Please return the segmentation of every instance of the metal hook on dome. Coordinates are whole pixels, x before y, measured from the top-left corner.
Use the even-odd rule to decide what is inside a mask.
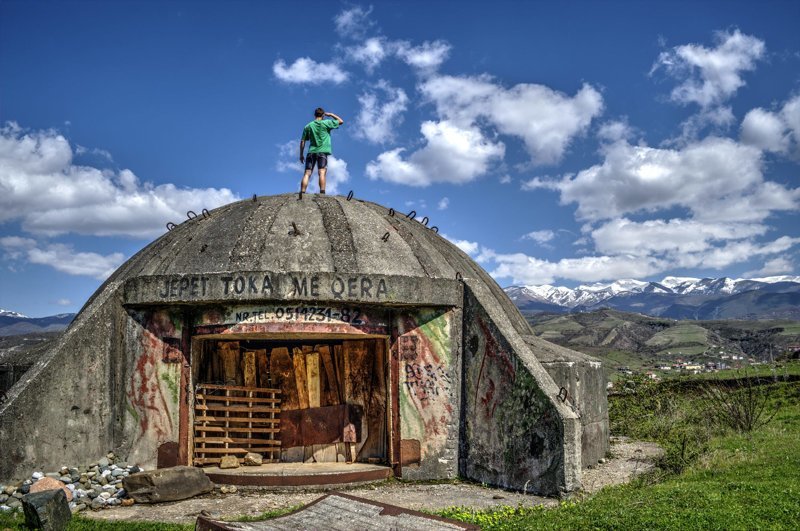
[[[387,242],[390,236],[390,234],[391,233],[387,232],[381,237],[382,241]]]
[[[565,387],[561,387],[559,391],[558,398],[562,403],[566,402],[566,401],[568,397],[568,391]]]
[[[407,214],[406,217],[407,218],[412,218],[416,217],[416,212],[417,211],[413,210]]]
[[[292,228],[293,229],[289,231],[288,234],[292,236],[299,236],[301,233],[298,228],[294,221],[291,222]]]
[[[205,208],[204,207],[201,213],[204,219],[210,217],[210,212]]]
[[[460,272],[456,272],[455,278],[459,281],[463,281],[463,277],[461,273]]]
[[[426,216],[422,219],[421,223],[426,226],[427,226],[428,222],[429,222],[429,218]]]
[[[395,213],[395,210],[392,208],[390,208],[389,211],[389,215],[390,217],[394,217]]]
[[[200,251],[201,253],[205,251],[206,250],[208,246],[207,244],[203,244],[200,249]]]
[[[176,224],[172,222],[168,222],[166,225],[167,230],[170,231],[176,228]]]
[[[347,197],[347,201],[349,201],[353,198],[354,194],[352,190],[348,193]]]
[[[433,226],[429,228],[431,230],[438,234],[439,231],[438,226]]]
[[[190,221],[191,220],[197,217],[197,215],[194,211],[190,210],[188,211],[187,212],[187,217]]]

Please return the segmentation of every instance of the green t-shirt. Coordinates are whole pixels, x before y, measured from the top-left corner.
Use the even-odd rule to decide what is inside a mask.
[[[308,152],[309,154],[316,153],[322,153],[331,154],[331,140],[330,131],[339,127],[339,121],[332,119],[316,120],[309,123],[305,126],[303,131],[302,140],[310,141],[311,145]]]

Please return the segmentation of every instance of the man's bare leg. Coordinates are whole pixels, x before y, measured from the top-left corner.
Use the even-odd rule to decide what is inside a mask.
[[[301,183],[301,189],[300,191],[299,198],[302,199],[302,196],[306,191],[311,173],[312,173],[312,170],[306,170],[302,178]]]
[[[320,194],[325,194],[326,182],[326,178],[327,168],[321,168],[318,170],[319,176],[319,182]]]

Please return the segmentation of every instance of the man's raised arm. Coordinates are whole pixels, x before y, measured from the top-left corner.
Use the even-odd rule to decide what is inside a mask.
[[[339,125],[342,125],[344,122],[342,118],[335,114],[334,113],[326,112],[325,115],[333,118],[337,120]]]

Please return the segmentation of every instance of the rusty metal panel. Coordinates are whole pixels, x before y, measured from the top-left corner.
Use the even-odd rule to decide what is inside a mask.
[[[157,468],[170,468],[178,465],[179,444],[176,442],[167,442],[160,445],[157,450]]]
[[[402,439],[400,442],[400,457],[402,466],[406,466],[414,464],[419,464],[421,461],[421,445],[419,440],[413,439]]]
[[[348,422],[352,422],[358,429],[361,425],[363,414],[362,408],[354,405],[341,404],[339,405],[297,410],[282,411],[280,415],[280,440],[283,448],[329,444],[343,442],[343,435],[344,429]]]

